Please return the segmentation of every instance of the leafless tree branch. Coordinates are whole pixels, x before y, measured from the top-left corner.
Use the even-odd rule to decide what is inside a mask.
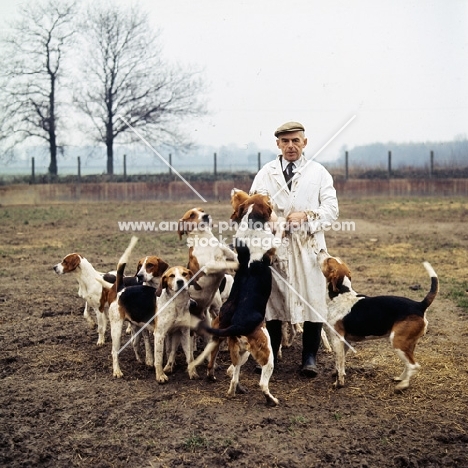
[[[82,70],[83,78],[79,80],[74,94],[76,105],[88,116],[94,127],[96,140],[104,143],[107,148],[107,173],[113,174],[113,146],[117,138],[122,142],[135,140],[135,135],[131,130],[118,116],[123,116],[134,127],[160,144],[189,144],[188,138],[179,130],[179,126],[187,117],[203,115],[206,111],[203,101],[204,84],[200,72],[172,65],[163,61],[158,41],[158,32],[154,31],[147,20],[148,16],[139,6],[127,8],[107,4],[92,7],[87,11],[83,27],[83,45],[85,65]]]
[[[9,148],[32,137],[44,139],[48,143],[50,154],[49,174],[57,176],[57,133],[60,120],[60,101],[58,97],[60,93],[60,83],[64,56],[69,50],[75,31],[72,23],[75,19],[76,9],[73,0],[44,0],[39,3],[31,2],[21,8],[18,20],[9,25],[9,33],[1,41],[1,54],[3,66],[0,76],[0,114],[2,118],[0,125],[0,139]]]

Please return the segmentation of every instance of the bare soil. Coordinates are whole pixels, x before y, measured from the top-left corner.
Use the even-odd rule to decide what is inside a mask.
[[[357,344],[357,354],[349,353],[346,387],[333,390],[333,355],[320,351],[320,375],[312,381],[298,374],[301,346],[299,335],[274,372],[269,388],[280,401],[278,408],[266,407],[251,360],[242,369],[241,383],[250,390],[231,399],[226,396],[229,380],[225,372],[229,364],[228,352],[221,352],[216,383],[188,378],[182,353],[167,385],[157,385],[152,369],[136,362],[130,346],[119,355],[124,378],[113,379],[109,331],[105,346],[97,347],[97,332],[88,328],[82,316],[84,301],[78,297],[76,280],[70,275],[56,276],[51,267],[69,253],[78,250],[100,271],[112,270],[128,242],[131,233],[119,231],[117,221],[128,220],[147,221],[176,220],[188,209],[201,204],[196,200],[174,203],[94,204],[0,207],[0,277],[0,465],[12,467],[274,467],[468,467],[467,362],[468,311],[462,305],[468,277],[468,201],[459,199],[341,199],[341,220],[355,221],[355,231],[329,231],[328,251],[343,258],[352,269],[354,289],[364,294],[396,294],[422,300],[430,285],[421,261],[429,260],[440,276],[441,292],[427,314],[430,327],[415,351],[422,368],[407,391],[395,394],[392,378],[402,370],[386,339]],[[157,254],[173,265],[187,263],[187,248],[174,232],[142,232],[132,256],[132,265],[143,255]],[[216,221],[226,220],[230,213],[229,201],[204,205]]]

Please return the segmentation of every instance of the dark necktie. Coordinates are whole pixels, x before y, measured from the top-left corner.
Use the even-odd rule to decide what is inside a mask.
[[[291,186],[292,184],[291,180],[294,174],[293,175],[294,163],[292,162],[290,162],[283,173],[288,186],[289,190],[291,190]]]

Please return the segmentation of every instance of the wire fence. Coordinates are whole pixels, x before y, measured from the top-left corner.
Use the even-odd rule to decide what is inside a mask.
[[[118,154],[114,155],[114,171],[112,175],[106,174],[106,160],[102,158],[84,158],[80,156],[58,161],[59,177],[50,177],[47,159],[33,157],[4,165],[0,170],[0,183],[5,184],[21,182],[36,183],[82,181],[121,181],[171,178],[180,173],[192,180],[203,179],[221,179],[252,176],[265,164],[275,158],[275,153],[263,154],[259,152],[246,158],[239,158],[234,155],[221,157],[215,152],[210,157],[178,158],[173,159],[171,153],[167,154],[165,162],[157,158],[139,157],[135,155]],[[392,151],[388,151],[386,157],[374,158],[366,162],[353,160],[353,154],[345,150],[344,156],[337,161],[321,162],[332,174],[337,179],[359,178],[364,179],[419,178],[468,178],[468,157],[455,160],[439,162],[433,150],[428,153],[425,162],[412,165],[410,157],[405,165],[401,163],[401,157],[395,165]]]

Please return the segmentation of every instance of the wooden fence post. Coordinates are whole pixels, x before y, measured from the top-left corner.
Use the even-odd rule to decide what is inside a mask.
[[[390,179],[392,174],[392,164],[391,166],[392,160],[392,155],[390,150],[388,153],[388,179]]]
[[[169,174],[172,175],[172,155],[173,154],[169,153]]]
[[[31,159],[31,178],[31,184],[35,184],[35,159],[33,156]]]
[[[126,158],[126,154],[124,154],[123,157],[123,170],[124,180],[126,179],[127,175],[127,169]]]
[[[431,179],[434,175],[434,153],[431,149],[430,154],[430,177]]]
[[[258,172],[261,168],[261,154],[262,153],[258,152]]]
[[[345,180],[348,180],[349,176],[349,166],[348,151],[345,151]]]
[[[216,179],[217,173],[217,155],[218,154],[214,153],[214,175]]]
[[[77,158],[77,171],[78,183],[82,182],[81,181],[81,159],[79,155]]]

